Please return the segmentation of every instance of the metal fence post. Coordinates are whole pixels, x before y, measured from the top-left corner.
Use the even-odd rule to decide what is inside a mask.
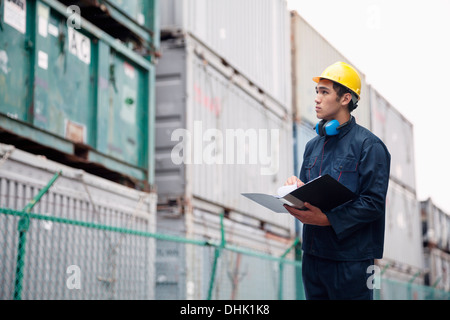
[[[26,236],[29,229],[30,221],[30,215],[31,211],[35,204],[39,202],[42,197],[50,188],[56,180],[61,174],[59,170],[49,182],[26,206],[23,210],[23,214],[19,221],[18,226],[19,237],[18,238],[18,244],[17,257],[15,277],[14,288],[14,300],[21,300],[22,295],[23,279],[23,273],[25,257]]]
[[[284,261],[280,261],[279,264],[279,281],[278,286],[279,284],[278,291],[278,300],[282,300],[283,298],[283,279],[284,265]],[[284,260],[287,255],[292,249],[296,247],[299,242],[299,238],[297,237],[293,243],[283,254],[280,258]]]
[[[224,225],[223,218],[224,220],[224,216],[223,212],[220,216],[221,234],[221,242],[219,246],[216,246],[214,260],[211,273],[210,283],[208,291],[208,295],[207,300],[211,300],[212,298],[212,293],[214,286],[215,278],[217,267],[217,263],[220,256],[222,250],[225,246],[226,245],[225,238]]]

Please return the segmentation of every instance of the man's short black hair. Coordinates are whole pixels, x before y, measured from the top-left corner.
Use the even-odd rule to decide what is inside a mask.
[[[333,87],[336,92],[338,99],[342,98],[343,95],[347,93],[349,93],[352,95],[352,99],[354,95],[351,90],[344,86],[339,83],[332,81],[333,83]],[[350,113],[358,107],[357,103],[353,103],[353,99],[349,102],[348,107]]]

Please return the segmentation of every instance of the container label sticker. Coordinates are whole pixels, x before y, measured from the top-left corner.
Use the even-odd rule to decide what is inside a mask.
[[[48,25],[48,34],[49,34],[55,37],[58,37],[59,33],[59,31],[58,27],[50,23]]]
[[[39,15],[38,24],[38,29],[39,35],[40,35],[45,38],[47,37],[48,33],[48,21],[50,12],[50,8],[46,6],[41,3],[38,3],[38,17]]]
[[[65,138],[72,141],[76,143],[85,143],[86,141],[87,129],[85,125],[71,121],[67,119],[65,119]]]
[[[48,54],[42,51],[39,51],[38,54],[38,66],[43,69],[46,70],[48,69]]]
[[[25,34],[26,30],[26,0],[6,0],[4,3],[4,22],[17,30],[23,34]]]
[[[47,38],[48,32],[48,27],[47,29],[48,21],[48,20],[42,17],[39,17],[39,21],[38,26],[39,33],[42,37]]]
[[[69,27],[68,30],[68,38],[69,52],[76,56],[83,62],[90,65],[91,59],[91,44],[90,39],[81,33],[77,31],[73,28]]]

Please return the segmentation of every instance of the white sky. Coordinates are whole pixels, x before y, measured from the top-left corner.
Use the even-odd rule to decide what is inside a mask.
[[[306,0],[287,0],[288,8],[296,11],[307,21],[353,64],[365,74],[367,81],[414,125],[417,197],[420,201],[431,197],[434,203],[446,212],[450,213],[450,63],[450,0],[322,0],[318,1]]]

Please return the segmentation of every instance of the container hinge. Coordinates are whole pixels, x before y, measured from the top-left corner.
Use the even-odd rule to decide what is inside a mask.
[[[30,39],[26,39],[25,42],[24,47],[26,51],[32,51],[34,47],[34,42]]]

